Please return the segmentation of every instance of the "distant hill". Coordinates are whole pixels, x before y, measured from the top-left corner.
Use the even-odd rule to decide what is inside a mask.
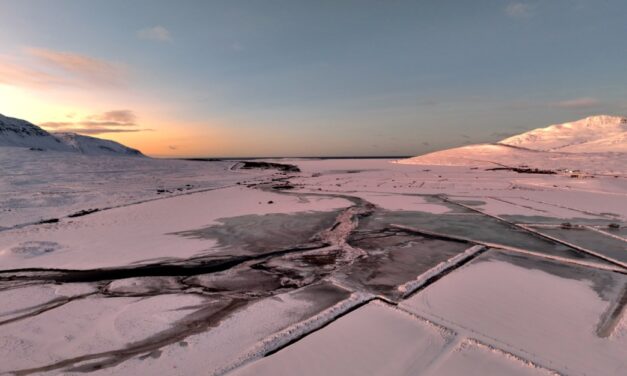
[[[127,147],[117,142],[71,133],[50,133],[35,125],[27,121],[15,118],[5,116],[0,113],[0,147],[19,147],[28,148],[36,150],[45,150],[71,152],[75,152],[87,155],[107,155],[144,156],[141,152],[135,149]]]
[[[627,118],[607,115],[590,116],[577,121],[552,125],[544,128],[540,128],[504,139],[498,143],[535,150],[585,153],[590,152],[627,152]]]
[[[601,115],[586,118],[578,121],[552,125],[545,128],[540,128],[505,139],[497,143],[470,145],[431,153],[398,161],[402,164],[498,167],[527,167],[557,170],[576,170],[615,173],[627,173],[627,118]]]
[[[66,145],[70,147],[74,151],[84,154],[91,155],[109,155],[113,154],[130,155],[142,155],[142,153],[138,150],[127,147],[117,142],[73,133],[53,133],[52,135]]]
[[[0,114],[0,147],[7,146],[31,148],[60,151],[71,151],[71,149],[61,141],[48,132],[33,124],[24,120],[4,116]]]

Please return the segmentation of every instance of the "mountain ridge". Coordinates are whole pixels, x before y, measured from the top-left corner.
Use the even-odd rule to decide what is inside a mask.
[[[43,150],[67,152],[73,152],[88,155],[105,155],[144,156],[139,150],[131,148],[114,141],[68,132],[48,132],[36,125],[22,119],[10,117],[0,114],[0,147],[18,147],[29,148],[35,150]]]

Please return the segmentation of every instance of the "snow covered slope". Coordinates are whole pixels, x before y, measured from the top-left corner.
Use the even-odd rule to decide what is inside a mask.
[[[119,143],[113,141],[72,133],[53,133],[53,136],[73,150],[88,155],[116,155],[120,154],[125,155],[135,155],[140,156],[143,154],[138,150],[127,147]]]
[[[627,152],[627,118],[607,115],[598,115],[572,122],[552,125],[545,128],[540,128],[502,140],[500,143],[529,149],[547,151],[584,152]]]
[[[116,142],[72,133],[50,133],[35,125],[27,121],[15,118],[7,117],[0,113],[0,146],[31,148],[31,149],[56,151],[77,152],[88,155],[111,155],[142,156],[141,152],[135,149],[130,148]]]
[[[614,152],[627,153],[627,132],[617,134],[592,141],[580,144],[569,145],[559,149],[559,151],[566,152],[586,153],[603,152]]]
[[[477,144],[439,151],[399,161],[399,163],[406,164],[440,165],[447,166],[463,166],[470,165],[498,167],[499,164],[510,166],[510,162],[528,160],[531,155],[541,155],[545,153],[536,151],[496,144]]]
[[[35,125],[24,120],[4,116],[0,113],[0,147],[7,146],[33,148],[58,151],[71,151],[70,147],[49,133]]]
[[[525,167],[552,170],[578,170],[592,173],[627,174],[627,153],[573,153],[540,151],[514,147],[500,144],[478,144],[449,149],[398,161],[397,163],[404,164],[450,166],[499,167]]]
[[[590,117],[577,121],[540,128],[503,140],[495,144],[479,144],[460,147],[431,153],[399,161],[402,164],[491,167],[503,166],[510,167],[526,167],[553,170],[578,170],[593,173],[627,174],[627,118],[601,115]]]

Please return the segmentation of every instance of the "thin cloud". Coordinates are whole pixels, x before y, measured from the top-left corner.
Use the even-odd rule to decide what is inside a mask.
[[[89,135],[96,135],[110,133],[127,133],[134,132],[153,131],[153,129],[146,129],[148,128],[140,129],[123,129],[101,128],[62,128],[54,130],[55,132],[64,133],[68,132],[71,133],[75,133]]]
[[[38,48],[25,48],[22,53],[9,57],[5,55],[0,55],[0,84],[37,89],[48,89],[54,87],[87,87],[118,86],[125,83],[126,73],[124,68],[120,65],[97,59],[89,56],[66,52],[62,52]]]
[[[93,115],[88,117],[88,119],[99,122],[109,122],[116,123],[119,125],[136,125],[136,120],[137,118],[133,111],[129,110],[114,110],[112,111],[108,111],[101,114]]]
[[[58,73],[57,78],[60,74],[62,80],[100,85],[118,86],[124,84],[126,74],[125,69],[119,64],[113,63],[85,55],[69,52],[65,52],[39,48],[25,48],[26,54],[36,59],[37,63],[45,70],[50,70]]]
[[[142,128],[138,128],[137,117],[133,111],[129,110],[113,110],[102,113],[88,116],[81,120],[77,121],[51,122],[40,123],[39,125],[47,129],[53,130],[56,132],[71,132],[85,134],[120,133],[127,132],[153,131],[152,129]]]
[[[125,123],[102,121],[80,121],[76,122],[48,122],[42,123],[39,125],[49,128],[61,128],[73,126],[96,127],[109,127],[107,126],[116,127],[135,127],[136,124],[129,123]]]
[[[63,79],[39,70],[31,68],[23,64],[18,63],[9,58],[0,56],[0,84],[32,88],[44,88],[56,85],[65,85],[65,80]]]
[[[63,128],[70,127],[74,125],[80,124],[82,123],[72,122],[44,122],[39,124],[40,127],[43,127],[49,129],[55,129],[55,130]]]
[[[155,27],[146,28],[138,31],[137,36],[139,39],[156,41],[161,42],[171,42],[172,40],[171,34],[169,30],[162,26],[153,26]]]
[[[505,8],[505,12],[509,17],[516,18],[525,18],[531,16],[531,9],[530,5],[525,3],[519,2],[514,2],[508,4]]]
[[[562,108],[571,109],[581,109],[598,107],[602,103],[598,99],[590,97],[581,97],[583,98],[578,98],[556,102],[550,103],[550,107]]]

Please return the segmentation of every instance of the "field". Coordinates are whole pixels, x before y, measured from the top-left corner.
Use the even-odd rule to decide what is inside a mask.
[[[4,148],[1,152],[0,204],[0,374],[68,374],[88,372],[96,374],[214,374],[459,375],[507,374],[518,375],[618,375],[627,373],[627,235],[627,174],[619,171],[608,174],[590,170],[583,178],[570,173],[542,174],[489,169],[484,166],[434,166],[379,159],[281,159],[266,162],[297,166],[301,172],[270,165],[247,169],[236,161],[194,161],[123,157],[92,157],[75,154]]]

